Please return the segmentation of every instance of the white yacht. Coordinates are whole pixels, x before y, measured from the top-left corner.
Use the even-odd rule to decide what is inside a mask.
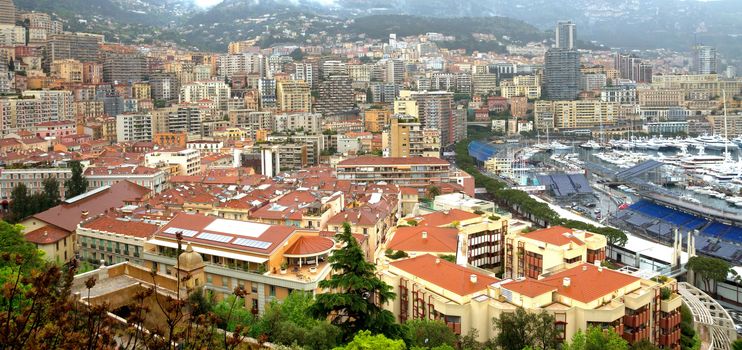
[[[593,149],[595,150],[603,148],[603,146],[593,140],[590,140],[580,145],[581,148],[589,149]]]
[[[567,150],[572,148],[572,147],[561,143],[557,141],[553,141],[547,146],[552,150]]]
[[[687,170],[703,168],[719,165],[725,162],[726,157],[721,156],[709,155],[705,154],[704,146],[697,146],[699,151],[698,155],[691,155],[684,158],[680,160],[679,166]]]

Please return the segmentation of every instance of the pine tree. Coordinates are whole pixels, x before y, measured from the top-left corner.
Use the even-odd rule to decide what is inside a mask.
[[[79,195],[87,192],[88,188],[88,183],[87,179],[83,176],[83,171],[82,166],[79,161],[70,162],[70,166],[72,170],[72,177],[65,182],[65,198],[68,199]]]
[[[44,193],[46,197],[46,201],[45,205],[47,209],[55,206],[59,204],[61,196],[59,189],[59,182],[56,178],[50,177],[43,180]]]
[[[329,279],[320,282],[319,286],[328,292],[318,295],[311,311],[315,317],[324,318],[329,318],[332,323],[339,326],[343,331],[346,340],[352,339],[353,335],[362,330],[368,330],[375,334],[381,333],[390,338],[399,339],[402,335],[402,327],[396,324],[393,314],[387,310],[382,309],[381,305],[395,298],[392,288],[375,275],[375,266],[367,261],[360,246],[351,233],[350,225],[345,222],[343,232],[335,237],[344,244],[343,248],[336,250],[329,259],[334,273]]]
[[[14,187],[11,193],[10,210],[9,216],[10,216],[8,221],[13,222],[18,222],[22,220],[29,215],[29,208],[30,200],[27,187],[22,183],[21,183]]]

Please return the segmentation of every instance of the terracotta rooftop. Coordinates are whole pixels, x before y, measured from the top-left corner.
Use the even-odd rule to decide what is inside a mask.
[[[145,238],[149,237],[157,231],[158,227],[157,225],[138,221],[132,221],[104,215],[102,215],[83,224],[81,226],[88,229],[108,232],[141,238]]]
[[[73,202],[66,201],[59,205],[32,216],[41,221],[54,225],[70,232],[74,231],[83,218],[83,213],[87,212],[87,217],[91,217],[102,213],[106,210],[112,208],[118,208],[123,206],[128,202],[137,202],[143,199],[151,190],[128,181],[121,181],[105,189],[92,189],[85,198],[80,198]]]
[[[641,279],[630,275],[605,268],[599,269],[596,265],[586,263],[550,276],[539,281],[540,282],[557,288],[557,293],[581,302],[587,303],[612,293]],[[563,283],[565,277],[570,278],[570,285],[566,288]]]
[[[490,285],[499,281],[497,278],[492,277],[473,269],[464,267],[429,254],[425,254],[417,257],[392,262],[390,265],[402,270],[428,282],[461,296],[465,296],[485,290]],[[471,275],[476,275],[477,279],[475,283],[471,281]]]
[[[360,156],[362,157],[351,158],[341,161],[336,165],[339,167],[345,167],[367,165],[449,165],[449,162],[439,158],[429,157],[390,157],[368,156]]]
[[[458,230],[455,228],[444,228],[436,227],[417,226],[413,227],[399,227],[387,247],[390,249],[397,250],[419,252],[442,253],[456,253],[458,238],[457,240]]]
[[[53,225],[46,225],[39,228],[29,232],[23,236],[25,239],[30,242],[43,245],[46,244],[51,244],[59,241],[72,234],[71,232],[57,227]]]
[[[562,226],[554,226],[552,227],[546,228],[523,234],[522,237],[559,246],[563,246],[572,243],[580,245],[584,245],[584,242],[571,234],[574,232],[570,229]]]
[[[304,255],[315,255],[324,253],[332,249],[334,245],[334,241],[332,239],[318,236],[302,236],[283,253],[289,255],[303,256]]]
[[[543,283],[537,280],[533,279],[524,279],[526,280],[515,281],[504,284],[503,288],[523,295],[527,297],[534,298],[543,294],[555,291],[558,289],[550,284]]]
[[[414,219],[418,221],[418,225],[429,226],[443,226],[452,224],[455,220],[459,222],[473,219],[481,217],[480,215],[458,209],[450,209],[452,210],[437,211]]]

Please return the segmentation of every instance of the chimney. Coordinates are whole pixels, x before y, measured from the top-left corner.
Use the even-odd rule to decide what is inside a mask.
[[[422,231],[422,237],[423,239],[427,239],[428,235],[427,231]]]
[[[435,263],[438,264],[440,263],[440,258],[436,258]]]
[[[475,274],[471,274],[470,277],[470,282],[473,283],[477,283],[477,275]]]
[[[83,219],[87,218],[87,217],[89,213],[88,211],[84,210],[82,211],[81,212],[81,216]]]
[[[598,272],[602,272],[603,268],[602,266],[598,266]]]
[[[585,265],[582,266],[582,271],[587,271],[587,266]]]
[[[571,279],[568,277],[564,277],[563,280],[563,286],[565,287],[569,287],[571,283]]]

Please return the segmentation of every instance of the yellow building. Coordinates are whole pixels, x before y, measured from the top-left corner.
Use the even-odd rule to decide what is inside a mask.
[[[311,94],[309,85],[305,81],[291,80],[277,81],[276,96],[277,107],[279,111],[286,112],[311,112]]]
[[[243,129],[236,127],[231,127],[221,130],[216,130],[212,133],[215,140],[226,141],[228,140],[235,141],[245,140],[247,137],[247,131]]]
[[[539,99],[541,96],[541,85],[539,75],[523,75],[521,76],[516,76],[511,80],[506,80],[502,81],[500,86],[501,96],[507,98],[511,98],[517,96],[523,96],[529,99]]]
[[[535,278],[572,267],[579,263],[586,262],[591,263],[604,260],[607,242],[605,236],[579,230],[574,230],[559,226],[547,228],[526,233],[509,234],[505,239],[504,277],[517,279],[522,277]]]
[[[187,244],[202,257],[205,267],[205,289],[214,293],[218,300],[232,294],[235,287],[242,286],[249,293],[245,298],[246,306],[256,313],[263,312],[271,300],[284,300],[293,289],[312,293],[318,290],[318,283],[329,275],[331,268],[328,258],[335,245],[332,239],[319,236],[319,231],[299,229],[295,227],[269,225],[253,222],[239,221],[197,214],[179,213],[145,242],[142,256],[148,269],[166,274],[174,267],[177,247],[176,233],[182,233],[183,245]]]
[[[401,114],[408,115],[415,118],[419,118],[419,108],[417,100],[412,99],[411,95],[412,91],[404,90],[400,91],[400,95],[398,99],[394,101],[394,114]]]
[[[51,70],[51,75],[69,83],[83,83],[83,73],[84,71],[82,63],[76,60],[72,59],[66,59],[64,60],[57,60],[52,63]]]
[[[438,157],[440,154],[440,131],[432,129],[424,129],[418,119],[410,116],[396,114],[390,118],[389,128],[385,130],[382,136],[382,142],[384,149],[386,155],[392,157]]]
[[[615,124],[620,114],[619,104],[611,102],[605,102],[598,100],[579,100],[575,101],[537,101],[534,106],[535,127],[542,130],[547,128],[566,129],[588,129]]]
[[[645,339],[664,348],[679,349],[680,332],[679,328],[681,299],[674,280],[658,282],[643,279],[628,273],[616,271],[580,261],[576,261],[539,278],[511,279],[500,280],[487,271],[455,264],[427,254],[407,259],[380,263],[380,277],[397,291],[397,298],[385,305],[402,322],[412,319],[435,319],[443,321],[457,334],[466,334],[475,329],[479,330],[478,340],[483,341],[495,337],[497,332],[491,325],[492,319],[514,311],[521,306],[529,312],[545,312],[554,316],[560,340],[570,339],[578,330],[584,330],[592,326],[611,328],[632,344]]]
[[[682,89],[643,89],[641,90],[637,90],[637,94],[639,105],[643,107],[670,107],[681,106],[684,104],[685,100],[686,91]]]
[[[146,100],[151,99],[151,87],[149,83],[139,82],[132,84],[132,98],[139,100]]]
[[[375,106],[364,111],[364,122],[366,131],[374,133],[378,133],[383,131],[389,123],[389,120],[393,113],[389,108],[382,107],[378,108]]]

